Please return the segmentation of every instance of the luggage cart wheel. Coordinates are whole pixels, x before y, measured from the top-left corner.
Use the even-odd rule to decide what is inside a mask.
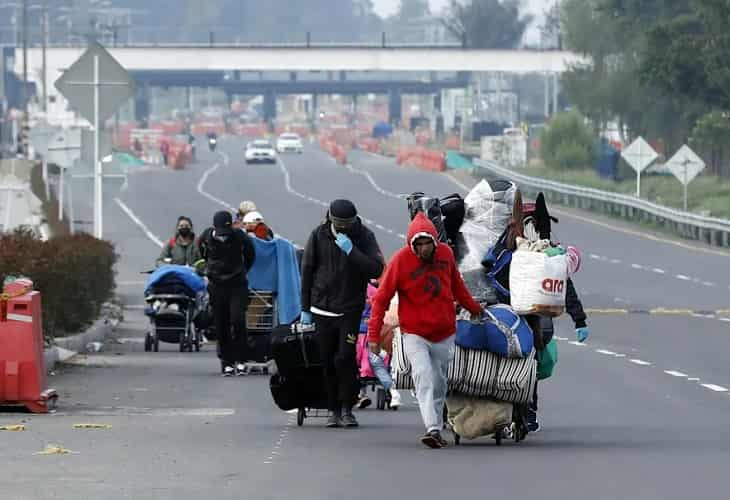
[[[461,441],[461,437],[458,433],[454,432],[454,442],[456,446],[460,445]]]
[[[152,338],[149,332],[145,334],[144,350],[145,352],[149,352],[152,350],[152,346],[153,342],[152,343]]]
[[[198,340],[196,340],[194,344],[195,352],[200,352],[200,341]]]
[[[297,414],[297,425],[301,427],[303,424],[306,417],[306,410],[303,408],[299,408]]]
[[[153,341],[153,351],[155,352],[159,352],[159,338],[155,336],[154,340]]]
[[[502,429],[499,429],[495,434],[495,440],[496,446],[500,446],[502,445],[503,433]]]
[[[377,408],[379,410],[384,410],[386,405],[385,396],[385,392],[382,388],[378,388],[376,392]]]

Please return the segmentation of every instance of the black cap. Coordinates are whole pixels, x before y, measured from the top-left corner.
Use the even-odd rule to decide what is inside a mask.
[[[329,209],[329,216],[331,221],[338,226],[347,226],[355,223],[357,215],[357,210],[355,206],[350,200],[339,199],[331,202]]]
[[[230,212],[226,211],[220,211],[215,213],[213,220],[213,225],[215,229],[217,234],[221,235],[225,235],[233,233],[232,224],[232,216]]]

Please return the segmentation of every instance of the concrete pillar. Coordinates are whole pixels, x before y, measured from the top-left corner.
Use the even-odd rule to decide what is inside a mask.
[[[400,90],[391,90],[389,93],[389,123],[394,124],[399,124],[402,119],[402,95]]]
[[[558,112],[558,98],[559,90],[558,86],[559,80],[559,76],[557,72],[552,73],[553,81],[553,104],[552,111],[554,115]]]
[[[545,117],[546,119],[550,117],[550,73],[545,73],[544,82],[545,80]]]
[[[318,111],[319,113],[318,104],[318,94],[312,94],[311,103],[311,116],[314,121],[318,118]]]
[[[145,85],[138,87],[134,101],[134,115],[136,121],[140,122],[148,118],[150,111],[150,89],[149,85]]]
[[[263,106],[264,116],[264,120],[268,123],[273,122],[276,118],[276,114],[277,110],[276,105],[276,94],[272,91],[265,93],[264,96],[264,102]]]

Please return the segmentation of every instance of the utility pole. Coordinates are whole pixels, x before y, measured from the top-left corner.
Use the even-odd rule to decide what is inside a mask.
[[[28,93],[28,10],[28,0],[23,0],[22,9],[22,25],[23,67],[23,87],[21,95],[22,96],[24,109],[21,137],[24,156],[28,158],[29,154],[28,141],[28,131],[29,113],[28,102],[29,98]]]
[[[42,9],[42,72],[43,94],[43,98],[42,109],[44,113],[47,113],[47,105],[48,101],[47,88],[47,50],[49,31],[48,8],[48,0],[43,0]]]

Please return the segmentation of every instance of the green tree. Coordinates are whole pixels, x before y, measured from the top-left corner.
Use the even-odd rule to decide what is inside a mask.
[[[568,169],[583,169],[590,166],[593,156],[593,146],[594,140],[592,132],[585,124],[585,118],[577,112],[559,113],[554,117],[546,128],[541,132],[541,144],[540,149],[542,158],[546,165],[553,168]]]
[[[470,0],[466,3],[456,0],[451,0],[445,16],[442,21],[447,30],[466,46],[472,48],[508,49],[517,47],[521,42],[526,29],[532,20],[531,16],[521,13],[521,0]]]

